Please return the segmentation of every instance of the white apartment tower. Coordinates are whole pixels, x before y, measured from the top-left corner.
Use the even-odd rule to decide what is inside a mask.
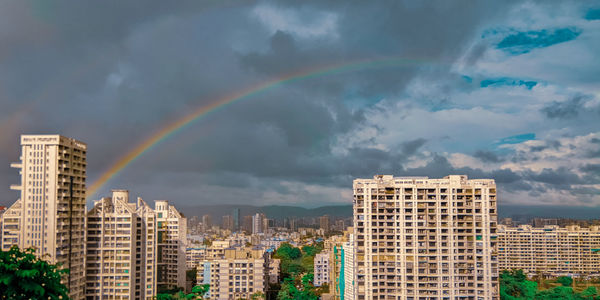
[[[141,198],[137,198],[137,203],[130,203],[128,190],[113,190],[112,197],[103,198],[95,202],[94,206],[87,214],[86,299],[152,299],[156,292],[156,217],[154,211]]]
[[[7,250],[14,244],[21,248],[34,247],[38,256],[46,258],[50,263],[57,263],[71,271],[63,276],[62,281],[69,289],[69,298],[74,299],[83,299],[85,278],[84,271],[86,172],[86,144],[77,140],[58,135],[21,135],[21,161],[10,166],[20,169],[21,184],[11,185],[11,189],[20,191],[20,197],[4,214],[2,249]]]
[[[329,278],[330,272],[330,253],[324,250],[323,252],[316,254],[314,258],[314,286],[318,287],[326,283],[329,283],[330,277]]]
[[[390,175],[378,175],[371,179],[355,179],[353,185],[354,191],[355,265],[356,271],[357,299],[496,299],[498,295],[498,266],[496,250],[496,185],[493,179],[470,179],[462,175],[451,175],[438,180],[425,177],[394,177]]]
[[[184,288],[186,283],[186,255],[187,231],[186,227],[187,221],[185,217],[173,206],[164,200],[157,200],[155,203],[155,210],[157,218],[157,259],[156,263],[157,267],[157,288],[159,292],[165,289],[170,289],[179,287]]]

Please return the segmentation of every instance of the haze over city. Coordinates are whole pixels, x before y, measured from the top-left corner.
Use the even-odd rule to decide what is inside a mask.
[[[3,190],[0,205],[11,205],[19,195],[8,186],[19,181],[18,172],[8,166],[19,159],[20,134],[62,134],[88,143],[88,185],[98,188],[87,195],[88,204],[120,187],[147,199],[166,199],[179,206],[214,204],[289,205],[312,207],[352,203],[352,180],[382,174],[439,178],[453,173],[496,180],[500,204],[597,206],[600,199],[600,1],[373,2],[319,1],[307,2],[229,1],[130,2],[4,1],[0,3],[0,183]]]

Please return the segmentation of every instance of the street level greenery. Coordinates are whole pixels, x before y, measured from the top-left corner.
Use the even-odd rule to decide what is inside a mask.
[[[197,285],[193,287],[191,293],[187,294],[180,290],[176,290],[168,292],[167,290],[157,294],[155,298],[157,300],[199,300],[204,299],[205,294],[209,291],[210,284],[205,284],[201,285]]]
[[[314,287],[314,258],[316,254],[323,250],[323,243],[319,243],[312,245],[307,245],[300,248],[295,247],[288,243],[284,243],[275,251],[274,258],[281,259],[281,270],[282,282],[279,290],[277,294],[277,300],[299,299],[304,300],[315,300],[319,298],[321,294],[328,291],[327,287]]]
[[[554,299],[579,300],[587,300],[600,299],[596,286],[590,286],[580,291],[574,290],[573,285],[574,282],[572,278],[564,276],[555,279],[552,286],[546,289],[539,289],[538,282],[528,279],[522,270],[513,270],[509,271],[505,270],[500,275],[500,299],[505,300],[512,300],[533,299],[537,300]],[[546,281],[543,285],[547,285]]]
[[[52,264],[36,256],[34,248],[28,248],[22,251],[17,246],[13,246],[7,251],[0,251],[0,299],[68,299],[68,291],[66,286],[61,283],[61,275],[69,272],[65,269],[60,269],[58,265]]]

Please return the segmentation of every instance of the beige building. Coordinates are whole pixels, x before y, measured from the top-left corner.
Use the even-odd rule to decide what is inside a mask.
[[[155,203],[155,211],[157,218],[157,258],[156,262],[157,268],[157,290],[159,292],[165,289],[171,289],[179,287],[185,288],[186,280],[186,266],[187,220],[176,208],[164,200],[157,200]]]
[[[470,179],[461,175],[451,175],[438,180],[425,177],[394,177],[390,175],[378,175],[371,179],[356,179],[353,184],[354,200],[355,276],[357,299],[455,299],[459,298],[488,299],[498,298],[498,264],[495,252],[497,215],[496,208],[496,185],[493,179]]]
[[[7,251],[13,244],[22,248],[33,247],[37,249],[36,254],[47,259],[51,263],[58,263],[63,267],[71,270],[61,278],[70,291],[69,296],[73,299],[83,299],[85,278],[84,265],[86,176],[86,143],[58,135],[21,135],[21,161],[10,166],[20,169],[21,184],[11,185],[11,189],[20,191],[20,197],[5,213],[2,228],[2,249]]]
[[[156,293],[156,217],[154,211],[141,198],[137,198],[137,203],[130,203],[128,190],[113,190],[112,198],[104,198],[95,202],[94,206],[87,215],[86,299],[151,299]]]
[[[269,258],[262,247],[247,248],[235,247],[225,249],[224,257],[220,259],[208,260],[200,263],[197,268],[197,284],[209,284],[210,288],[206,299],[249,299],[251,295],[257,292],[265,293],[268,283],[270,264]]]
[[[500,270],[521,269],[527,274],[534,275],[539,274],[552,277],[569,275],[570,276],[600,276],[600,227],[592,226],[585,228],[574,226],[561,227],[554,225],[548,225],[542,228],[538,228],[527,225],[521,225],[517,227],[498,225],[498,254]]]

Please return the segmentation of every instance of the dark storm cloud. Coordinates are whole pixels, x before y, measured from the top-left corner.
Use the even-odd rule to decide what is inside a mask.
[[[472,155],[475,157],[479,159],[484,162],[488,162],[497,163],[504,161],[500,157],[493,152],[485,150],[478,150]]]
[[[405,155],[410,156],[416,153],[417,150],[424,145],[427,141],[428,140],[421,138],[419,138],[414,140],[405,142],[401,145],[402,151]]]
[[[510,2],[404,2],[395,1],[377,2],[348,1],[259,2],[189,1],[169,3],[162,1],[94,2],[72,1],[47,2],[34,1],[0,6],[0,20],[10,20],[10,30],[0,25],[0,117],[16,129],[4,131],[0,148],[0,187],[17,182],[17,174],[6,166],[18,157],[16,142],[20,133],[59,133],[88,142],[89,180],[93,181],[119,157],[168,124],[205,105],[263,82],[303,70],[348,64],[367,59],[400,58],[412,62],[401,66],[378,64],[300,79],[245,98],[204,117],[165,140],[139,158],[105,187],[103,193],[115,186],[141,191],[147,199],[161,197],[184,203],[218,198],[226,188],[231,192],[224,201],[261,202],[271,190],[290,201],[318,201],[315,195],[292,184],[348,188],[353,178],[382,174],[442,176],[459,173],[475,177],[496,178],[498,183],[515,190],[533,189],[521,180],[523,175],[504,169],[486,172],[476,168],[454,168],[445,157],[438,155],[423,168],[406,169],[405,164],[433,141],[417,137],[393,142],[397,149],[381,150],[372,141],[336,151],[336,140],[365,124],[368,115],[383,110],[382,104],[392,105],[416,76],[425,73],[432,79],[447,78],[447,84],[435,89],[442,94],[449,94],[457,83],[468,90],[474,87],[458,74],[448,74],[453,63],[468,49],[467,64],[475,64],[484,55],[488,44],[478,42],[470,48],[471,40],[489,23],[502,18],[510,11]],[[336,20],[331,32],[320,36],[303,35],[272,20],[262,19],[253,12],[260,6],[266,6],[298,18],[303,30],[324,12]],[[448,98],[436,96],[416,100],[435,111],[455,106]],[[500,163],[501,158],[481,151],[476,158]],[[529,178],[542,182],[551,175],[534,176]],[[379,134],[392,129],[376,128]],[[15,199],[0,199],[5,204]]]
[[[553,119],[568,119],[576,117],[582,110],[585,102],[591,98],[589,96],[581,95],[577,95],[567,100],[562,102],[554,101],[546,107],[542,108],[541,112],[545,114],[548,118]]]

